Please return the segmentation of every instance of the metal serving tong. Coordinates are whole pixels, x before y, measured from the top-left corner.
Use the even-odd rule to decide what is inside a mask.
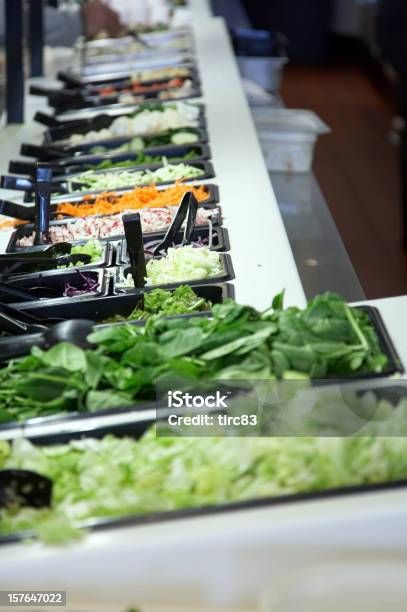
[[[192,191],[190,192],[186,192],[183,197],[172,222],[166,233],[164,238],[155,248],[152,255],[157,256],[164,251],[165,253],[174,243],[174,241],[186,218],[183,238],[180,246],[184,246],[190,242],[195,225],[198,208],[198,202]]]
[[[53,482],[48,478],[32,471],[19,469],[4,469],[0,471],[0,508],[24,507],[45,508],[51,505]]]

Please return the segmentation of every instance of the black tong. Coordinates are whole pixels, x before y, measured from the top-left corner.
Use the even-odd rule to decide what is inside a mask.
[[[0,329],[11,335],[32,334],[42,333],[47,330],[47,326],[42,323],[40,319],[10,306],[6,304],[0,303]]]
[[[123,216],[123,221],[131,270],[132,275],[135,287],[145,287],[146,279],[147,274],[143,239],[140,213],[134,213]]]
[[[198,203],[196,198],[192,192],[186,192],[183,197],[172,222],[166,233],[164,238],[155,248],[153,252],[153,256],[159,256],[163,251],[166,252],[174,243],[175,238],[182,226],[185,220],[186,220],[181,246],[184,246],[190,242],[195,225],[198,208]]]
[[[36,171],[35,192],[35,236],[34,245],[36,246],[48,243],[50,241],[49,236],[50,210],[50,205],[52,185],[52,169],[49,164],[39,163],[38,162]]]
[[[0,509],[28,506],[26,507],[42,508],[51,506],[53,482],[50,479],[35,472],[27,470],[17,469],[4,469],[0,471]]]
[[[0,254],[0,276],[9,276],[13,274],[33,271],[39,265],[45,269],[55,269],[59,266],[66,266],[80,262],[87,264],[91,262],[91,256],[85,253],[71,254],[72,243],[66,242],[61,242],[46,246],[42,249],[32,250],[23,250],[11,253]]]

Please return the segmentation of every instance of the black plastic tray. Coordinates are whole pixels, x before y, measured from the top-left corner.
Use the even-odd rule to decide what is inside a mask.
[[[78,298],[65,299],[59,303],[54,300],[48,303],[44,300],[35,304],[27,303],[16,306],[42,319],[64,317],[67,312],[74,318],[91,317],[101,319],[111,316],[117,308],[126,308],[126,312],[130,312],[142,295],[142,291],[133,290],[132,293],[118,297],[101,297],[85,300]],[[30,419],[25,422],[26,434],[29,435],[28,427],[34,427],[51,425],[57,423],[57,428],[53,428],[52,436],[67,430],[59,425],[64,423],[68,425],[70,437],[79,436],[84,432],[92,434],[98,421],[93,420],[90,414],[70,413]],[[379,398],[383,397],[396,404],[399,398],[407,395],[407,383],[400,381],[391,382],[383,379],[379,387],[379,380],[374,384],[368,384],[369,375],[360,374],[356,377],[347,375],[340,380],[336,379],[337,384],[359,385],[364,383],[363,392],[373,389]],[[115,415],[121,422],[134,419],[134,411],[150,410],[155,417],[156,402],[147,401],[131,407],[107,409],[98,412],[93,416],[98,417]],[[192,288],[202,296],[216,298],[212,285],[196,285]],[[234,289],[232,285],[221,285],[223,300],[227,297],[234,298]],[[0,424],[0,431],[22,427],[18,422]],[[383,350],[388,356],[395,349],[388,347]],[[79,417],[81,424],[75,428],[75,422]],[[393,393],[386,387],[387,383],[392,387]],[[327,378],[324,381],[327,386],[331,381]],[[167,288],[174,289],[178,286],[174,284]],[[382,373],[377,376],[385,377],[387,373]],[[178,315],[184,318],[192,315]],[[135,321],[133,324],[138,325],[143,324]],[[87,430],[82,424],[87,422]],[[21,431],[17,431],[17,435],[21,435]],[[193,316],[203,316],[198,313]],[[114,325],[123,325],[123,323],[118,323]],[[216,290],[219,296],[220,289]],[[375,326],[374,317],[372,321]]]
[[[107,318],[117,315],[128,316],[139,303],[143,293],[153,290],[147,287],[144,292],[134,292],[130,294],[113,296],[101,297],[81,303],[67,303],[55,305],[51,304],[41,305],[30,304],[24,311],[37,317],[44,320],[57,318],[66,319],[75,319],[82,318],[92,320],[100,325]],[[222,302],[227,298],[234,299],[234,287],[230,284],[218,284],[214,285],[199,285],[192,287],[197,295],[211,301],[214,305]],[[210,311],[200,313],[196,313],[202,316],[210,316]],[[124,324],[120,322],[113,325],[121,325]]]
[[[21,155],[32,157],[45,161],[61,160],[70,157],[78,157],[81,155],[93,155],[88,151],[96,146],[101,146],[112,149],[120,146],[133,140],[134,136],[117,137],[99,140],[87,143],[70,144],[65,141],[55,141],[42,145],[22,144],[20,151]],[[202,128],[183,128],[182,131],[197,133],[198,139],[195,143],[189,143],[192,145],[196,145],[208,142],[208,134],[206,130]],[[148,155],[151,151],[161,147],[161,145],[152,145],[147,142],[147,146],[142,151]],[[147,141],[155,136],[143,137]],[[170,144],[162,147],[171,146],[178,146]],[[178,145],[182,147],[187,145]]]
[[[132,78],[115,78],[112,80],[106,80],[102,82],[96,82],[89,84],[83,84],[79,79],[74,82],[69,80],[69,76],[64,84],[61,91],[69,92],[73,96],[79,95],[83,97],[99,95],[102,90],[107,87],[110,86],[123,90],[132,86],[133,82]],[[138,83],[148,86],[157,83],[162,83],[166,82],[172,78],[176,78],[189,79],[198,85],[200,85],[200,78],[196,67],[190,66],[185,66],[189,71],[189,75],[178,77],[169,77],[157,79],[139,80]],[[56,94],[59,90],[55,89]]]
[[[67,195],[84,195],[101,193],[105,193],[106,189],[82,191],[69,191],[67,180],[74,180],[82,173],[77,173],[55,178],[52,182],[52,190],[57,193],[62,193],[63,198]],[[3,176],[1,180],[1,187],[7,189],[14,189],[18,191],[24,191],[32,200],[34,197],[34,180],[23,177],[5,177]],[[210,179],[215,177],[214,169],[211,163],[205,160],[201,161],[190,160],[187,165],[193,166],[202,170],[203,174],[197,177],[182,179],[182,182],[187,183]],[[136,172],[147,169],[154,170],[162,167],[162,164],[150,164],[150,165],[116,169],[112,170],[97,170],[93,174],[111,174],[123,172]],[[174,180],[169,181],[164,181],[156,182],[156,185],[166,185],[175,184]],[[126,187],[118,187],[111,191],[120,191]],[[183,162],[176,162],[172,165],[176,165]],[[134,185],[129,188],[135,189]]]
[[[33,222],[35,217],[35,209],[33,204],[29,205],[22,205],[16,202],[4,201],[0,200],[0,214]],[[83,194],[73,194],[65,196],[57,196],[52,198],[50,208],[50,213],[51,219],[58,217],[58,219],[64,218],[66,220],[75,220],[75,218],[65,216],[57,212],[58,203],[66,202],[79,204],[83,202]],[[204,206],[207,208],[214,207],[219,201],[219,190],[217,186],[211,183],[203,185],[206,187],[208,194],[207,200],[200,202],[198,206]],[[131,191],[134,187],[129,187],[119,190],[115,190],[110,193],[120,195],[124,192]],[[86,203],[89,204],[92,202],[91,198],[87,198]],[[163,185],[161,189],[166,189]],[[19,228],[16,231],[20,230],[24,228]]]
[[[90,76],[72,74],[72,71],[60,71],[57,75],[58,80],[62,81],[67,88],[87,87],[100,86],[110,84],[114,84],[121,81],[131,79],[134,71],[123,70],[121,73],[117,72],[114,72]],[[197,74],[196,64],[187,62],[183,64],[179,64],[176,66],[190,68],[193,74]],[[143,72],[143,70],[137,69],[136,73]],[[149,67],[146,71],[150,71]]]
[[[21,247],[17,246],[17,241],[23,237],[31,234],[34,230],[34,224],[25,224],[24,226],[20,226],[12,235],[5,253],[25,251],[34,251],[36,252],[44,250],[45,246],[39,246]],[[108,267],[112,265],[114,250],[110,240],[108,239],[100,239],[103,249],[102,257],[96,262],[79,267],[83,269],[99,267]],[[76,246],[85,244],[89,240],[97,237],[91,236],[90,235],[88,240],[84,239],[75,241],[68,241],[72,244]],[[66,224],[66,221],[56,221],[49,224],[52,226],[62,225]]]
[[[103,110],[93,108],[91,109],[82,109],[74,113],[57,115],[52,118],[55,123],[55,125],[44,132],[44,142],[48,143],[54,141],[59,141],[68,139],[71,135],[76,133],[85,134],[90,131],[94,131],[95,127],[90,124],[90,120],[101,115],[105,118],[103,126],[97,129],[107,128],[119,117],[133,115],[140,105],[130,105],[118,104],[104,107]],[[204,112],[206,108],[201,104],[196,104],[200,111],[197,128],[205,128],[206,124]],[[137,135],[133,133],[133,138]],[[164,106],[169,103],[163,103]],[[36,116],[38,121],[38,114]]]
[[[220,253],[219,255],[222,267],[223,267],[223,273],[217,276],[208,277],[207,279],[186,280],[175,283],[162,284],[155,286],[151,285],[150,287],[155,288],[159,287],[165,289],[169,287],[183,285],[189,285],[193,287],[197,285],[215,284],[222,283],[233,280],[235,276],[231,258],[229,254],[225,253]],[[113,294],[116,295],[133,293],[136,291],[140,291],[140,288],[127,288],[119,287],[120,280],[123,276],[127,277],[130,272],[130,266],[117,266],[115,272],[113,272]]]
[[[376,373],[369,373],[361,374],[355,373],[346,377],[347,380],[358,379],[369,379],[380,378],[393,375],[398,373],[403,374],[405,370],[402,362],[386,327],[379,310],[375,307],[367,305],[362,305],[357,307],[359,309],[365,312],[368,316],[373,326],[378,337],[381,350],[388,360],[388,365],[384,368],[382,372]]]
[[[81,523],[81,527],[93,530],[97,530],[155,524],[165,521],[206,516],[220,513],[242,511],[310,501],[315,501],[351,495],[394,490],[407,487],[407,479],[363,485],[352,485],[326,489],[320,491],[280,495],[256,498],[236,502],[169,511],[132,515],[124,517],[97,519]],[[100,427],[84,426],[82,431],[69,432],[69,421],[62,425],[62,432],[50,435],[45,432],[41,437],[32,427],[32,435],[29,427],[24,431],[32,443],[40,445],[49,445],[65,443],[72,439],[89,437],[100,439],[109,433],[120,437],[127,436],[138,439],[142,436],[145,431],[156,422],[154,410],[153,413],[135,415],[132,421],[126,424],[120,423],[116,425],[101,425]],[[18,542],[36,536],[35,532],[28,531],[0,537],[0,545]],[[399,398],[405,397],[405,392]]]
[[[71,157],[50,162],[54,176],[65,175],[91,170],[99,163],[105,161],[111,161],[115,163],[127,161],[132,159],[136,160],[140,153],[134,152],[123,152],[110,154],[105,153]],[[194,157],[186,160],[180,160],[186,163],[207,160],[212,156],[208,145],[198,144],[187,145],[170,145],[152,148],[148,151],[142,151],[145,155],[166,157],[171,163],[171,160],[178,160],[187,154],[194,153]],[[23,175],[35,176],[37,163],[33,162],[27,162],[23,160],[9,161],[9,172]],[[131,168],[145,169],[152,167],[151,163],[135,163]],[[123,170],[128,169],[123,166]]]
[[[120,96],[125,95],[123,90],[118,93],[104,96],[96,94],[83,96],[77,95],[73,96],[69,96],[56,92],[48,96],[48,104],[58,113],[68,110],[79,110],[85,108],[103,108],[112,104],[120,103]],[[183,101],[197,98],[202,96],[202,91],[200,86],[195,80],[190,88],[184,95],[169,99],[160,98],[160,94],[174,90],[175,92],[178,88],[168,88],[153,92],[147,92],[139,94],[128,94],[134,96],[134,104],[154,102]],[[190,79],[182,79],[185,81]]]
[[[12,276],[7,278],[7,283],[23,290],[28,290],[33,287],[42,286],[55,290],[61,295],[54,298],[48,297],[35,301],[36,307],[41,307],[45,305],[62,303],[63,304],[79,302],[90,299],[94,300],[96,296],[108,296],[110,289],[110,272],[104,268],[97,268],[93,267],[85,270],[80,270],[77,268],[70,268],[62,270],[47,271],[40,273]],[[99,281],[99,287],[95,293],[71,298],[62,297],[66,282],[75,280],[80,272],[85,273],[98,279]],[[32,307],[33,302],[29,301],[19,302],[12,299],[3,297],[4,302],[22,310]]]
[[[225,227],[213,227],[213,242],[211,250],[221,252],[230,251],[230,246],[229,235]],[[129,264],[129,260],[127,252],[127,244],[125,239],[122,239],[117,247],[116,264]],[[201,238],[205,238],[209,236],[209,226],[195,227],[195,229],[192,235],[192,242]],[[143,238],[144,244],[157,240],[161,240],[165,237],[165,232],[156,232],[158,233],[144,234]],[[176,244],[180,244],[183,237],[183,233],[182,231],[177,234],[175,241]]]

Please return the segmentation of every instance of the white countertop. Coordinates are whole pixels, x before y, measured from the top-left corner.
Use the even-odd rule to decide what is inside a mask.
[[[63,588],[69,592],[70,601],[92,601],[127,605],[138,602],[200,604],[253,606],[260,591],[275,578],[332,555],[368,551],[370,555],[382,550],[405,551],[407,544],[407,491],[372,493],[318,501],[298,503],[95,533],[88,536],[84,541],[62,549],[41,547],[38,543],[28,547],[13,545],[0,548],[0,574],[2,589]],[[287,303],[304,304],[302,288],[261,153],[222,21],[214,20],[193,21],[207,109],[211,145],[226,227],[230,233],[232,256],[237,278],[235,282],[237,299],[261,307],[268,305],[273,294],[287,286]],[[407,333],[405,319],[407,296],[372,302],[378,306],[403,361],[407,364]],[[17,154],[20,140],[32,141],[42,128],[32,126],[6,128],[10,138],[8,150],[1,152],[0,167]],[[206,4],[194,0],[193,6]],[[250,233],[254,225],[256,238]]]

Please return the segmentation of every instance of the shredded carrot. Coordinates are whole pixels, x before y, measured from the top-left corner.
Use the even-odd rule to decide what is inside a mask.
[[[96,196],[89,195],[84,197],[80,204],[64,202],[58,205],[56,213],[76,217],[84,217],[92,215],[105,214],[114,214],[122,212],[126,210],[135,209],[169,206],[178,205],[182,197],[188,191],[192,190],[199,203],[208,199],[208,193],[205,185],[195,186],[186,185],[182,183],[176,183],[175,185],[163,190],[158,190],[154,184],[147,187],[138,187],[133,190],[120,195],[106,192]]]
[[[9,219],[11,220],[7,220],[0,223],[0,231],[14,228],[18,225],[27,223],[27,221],[18,219]]]

